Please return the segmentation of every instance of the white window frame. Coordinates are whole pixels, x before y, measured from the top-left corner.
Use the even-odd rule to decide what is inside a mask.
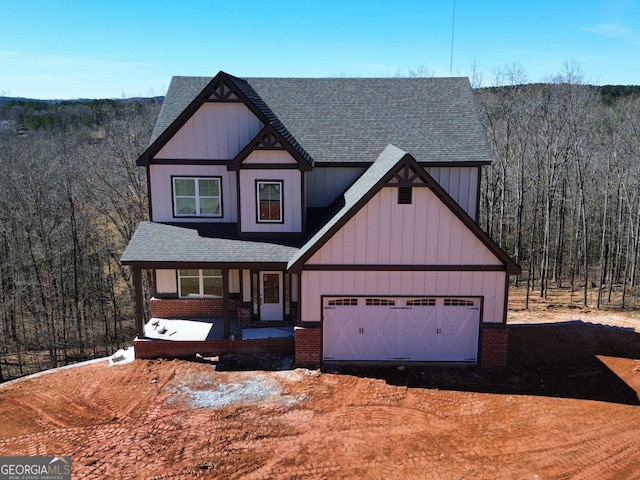
[[[219,218],[223,216],[222,191],[222,186],[221,177],[200,177],[178,176],[172,176],[172,187],[173,205],[174,217],[198,217]],[[176,180],[190,180],[194,181],[195,192],[195,196],[177,195]],[[200,201],[205,198],[212,198],[218,200],[218,214],[206,214],[200,213]],[[205,180],[209,181],[214,180],[218,183],[218,196],[206,195],[200,195],[200,180]],[[195,198],[195,213],[189,213],[183,214],[179,213],[177,203],[178,198]]]
[[[256,215],[258,223],[284,223],[283,214],[283,209],[284,197],[283,193],[284,187],[282,180],[256,180]],[[274,220],[272,219],[260,219],[260,206],[261,202],[260,197],[260,187],[263,185],[269,185],[271,184],[277,184],[279,187],[279,193],[280,197],[279,206],[279,218]]]
[[[223,298],[224,292],[223,290],[221,295],[204,294],[204,278],[220,278],[222,285],[224,280],[222,279],[223,273],[221,269],[198,269],[198,276],[192,275],[183,275],[182,272],[188,270],[197,270],[195,269],[177,269],[177,276],[178,292],[179,298],[183,298],[187,299],[192,298]],[[199,291],[198,295],[183,295],[181,282],[182,278],[198,278]],[[219,271],[221,275],[204,275],[205,270],[210,271]]]

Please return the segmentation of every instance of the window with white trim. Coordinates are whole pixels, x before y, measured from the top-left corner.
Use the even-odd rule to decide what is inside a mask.
[[[282,181],[262,181],[258,180],[256,183],[258,222],[267,222],[281,223],[283,220],[282,199],[283,201],[282,192],[283,188]]]
[[[218,269],[180,269],[178,272],[178,285],[180,298],[222,298],[223,292],[222,270]]]
[[[189,216],[222,217],[222,201],[220,177],[205,177],[201,178],[193,177],[173,177],[173,190],[174,212],[174,217]]]

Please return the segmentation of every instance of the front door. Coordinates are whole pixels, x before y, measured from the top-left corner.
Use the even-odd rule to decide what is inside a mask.
[[[260,320],[283,320],[283,272],[260,272]]]

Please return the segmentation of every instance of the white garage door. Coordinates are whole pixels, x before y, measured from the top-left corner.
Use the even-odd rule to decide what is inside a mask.
[[[425,361],[454,361],[477,362],[480,313],[480,298],[440,297],[402,298],[336,297],[324,299],[323,310],[323,359],[328,360]]]

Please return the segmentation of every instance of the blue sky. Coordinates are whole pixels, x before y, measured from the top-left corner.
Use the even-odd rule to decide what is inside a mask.
[[[85,0],[0,0],[0,95],[50,99],[99,98],[164,95],[172,75],[214,76],[220,69],[238,76],[361,77],[406,75],[416,71],[428,76],[472,76],[474,69],[481,74],[483,86],[493,84],[496,72],[518,66],[529,82],[545,81],[564,72],[567,63],[577,66],[585,83],[640,85],[640,0],[455,0],[455,22],[453,18],[454,0],[227,0],[161,1],[113,0],[96,2]],[[453,64],[451,53],[453,23]]]

